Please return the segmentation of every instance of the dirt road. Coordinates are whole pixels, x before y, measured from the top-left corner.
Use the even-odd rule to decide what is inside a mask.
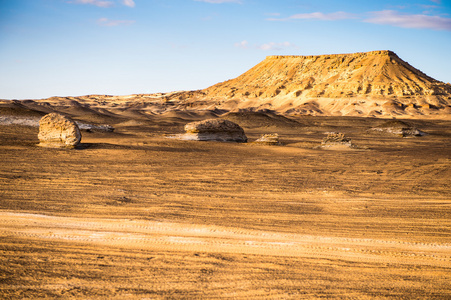
[[[364,239],[309,235],[287,234],[275,232],[190,224],[112,219],[79,218],[5,212],[0,211],[0,236],[13,236],[32,239],[42,239],[52,241],[66,241],[93,245],[112,246],[135,249],[143,249],[161,251],[190,251],[214,253],[233,253],[317,258],[340,259],[359,262],[367,262],[430,265],[435,266],[451,266],[451,244],[402,242],[394,240],[386,240]]]

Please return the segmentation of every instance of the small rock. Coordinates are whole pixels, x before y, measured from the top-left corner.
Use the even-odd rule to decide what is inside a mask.
[[[255,141],[255,143],[269,145],[278,145],[280,144],[279,139],[279,135],[276,133],[272,134],[265,134]]]
[[[75,122],[68,117],[55,113],[50,113],[41,118],[39,125],[39,132],[38,137],[40,141],[39,145],[43,147],[58,148],[72,148],[76,146],[80,143],[81,139],[81,134],[79,128]]]
[[[338,146],[353,147],[353,144],[351,143],[351,139],[346,137],[343,133],[333,132],[328,133],[328,134],[326,138],[324,138],[321,144],[321,147],[325,148],[329,147]]]
[[[398,120],[390,120],[376,127],[369,129],[373,132],[375,132],[384,133],[401,137],[407,137],[422,136],[427,134],[405,122]]]
[[[84,130],[88,132],[94,132],[92,131],[103,132],[112,132],[116,129],[113,126],[104,124],[105,125],[98,125],[88,124],[84,123],[76,122],[80,130]]]

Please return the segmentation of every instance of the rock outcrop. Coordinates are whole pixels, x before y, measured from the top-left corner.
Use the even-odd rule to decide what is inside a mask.
[[[409,137],[422,136],[427,134],[420,130],[409,124],[399,120],[390,120],[378,126],[371,128],[370,131],[374,133],[379,133],[392,135],[402,137]]]
[[[352,144],[351,139],[346,137],[343,133],[335,132],[329,132],[326,138],[324,138],[321,144],[321,148],[327,149],[346,148],[355,148],[355,145]]]
[[[183,136],[183,139],[190,140],[208,141],[237,142],[247,142],[247,138],[245,134],[243,129],[237,124],[227,120],[219,119],[208,119],[202,121],[194,122],[186,124],[184,128],[186,132]]]
[[[259,144],[266,145],[280,145],[279,139],[279,135],[276,133],[272,134],[265,134],[263,135],[258,139],[253,143]]]
[[[71,119],[67,117],[60,114],[54,113],[50,113],[41,118],[39,122],[39,132],[38,137],[40,141],[39,145],[44,147],[59,148],[72,148],[76,146],[80,143],[81,139],[81,134],[79,128],[75,122]]]

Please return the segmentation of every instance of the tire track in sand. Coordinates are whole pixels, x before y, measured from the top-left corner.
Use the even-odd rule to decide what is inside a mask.
[[[395,263],[446,266],[451,267],[451,244],[426,243],[389,240],[318,236],[297,234],[204,225],[138,220],[64,217],[0,211],[0,237],[8,236],[32,239],[55,240],[65,242],[93,244],[116,247],[168,251],[195,251],[202,252],[254,254],[277,256],[290,256],[339,259],[362,262]]]

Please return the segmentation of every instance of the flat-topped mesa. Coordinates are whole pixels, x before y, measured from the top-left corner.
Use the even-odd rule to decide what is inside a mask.
[[[356,56],[354,57],[373,55],[386,55],[393,56],[398,58],[398,56],[393,51],[387,50],[376,50],[378,51],[362,52],[350,53],[338,54],[334,54],[312,55],[271,55],[266,57],[266,59],[274,59],[295,58],[310,58],[325,57],[327,58],[341,56]]]
[[[428,76],[401,59],[394,52],[387,50],[347,54],[338,54],[310,56],[270,56],[237,78],[217,84],[203,91],[210,97],[243,98],[251,98],[255,97],[264,98],[284,97],[323,98],[346,98],[360,96],[370,96],[374,97],[387,96],[403,97],[421,95],[449,95],[451,91],[451,85],[440,82]]]

